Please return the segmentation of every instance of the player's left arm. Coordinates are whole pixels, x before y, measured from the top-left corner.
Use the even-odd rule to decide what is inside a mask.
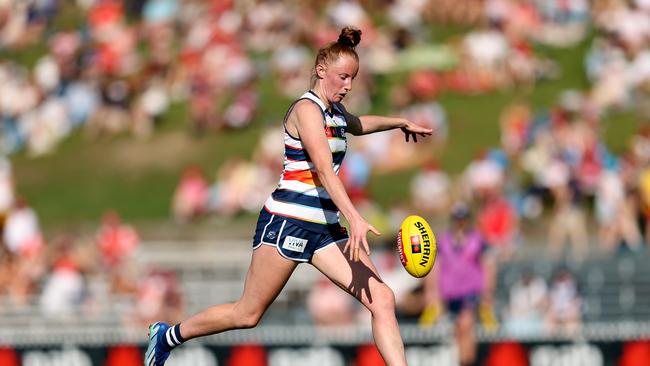
[[[417,142],[417,135],[424,137],[431,135],[434,130],[420,126],[404,118],[398,117],[389,117],[373,115],[356,116],[350,113],[341,105],[346,118],[348,132],[354,135],[364,135],[376,132],[384,131],[392,129],[400,128],[405,135],[406,142],[408,142],[410,137],[412,136],[414,142]]]

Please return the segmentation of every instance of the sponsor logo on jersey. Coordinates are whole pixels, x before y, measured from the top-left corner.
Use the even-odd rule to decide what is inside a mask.
[[[325,126],[325,131],[326,137],[331,138],[341,138],[345,137],[345,128],[341,127]]]

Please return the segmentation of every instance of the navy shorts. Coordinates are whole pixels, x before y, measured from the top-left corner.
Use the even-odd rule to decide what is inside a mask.
[[[454,299],[450,299],[445,301],[446,308],[453,317],[457,317],[463,310],[469,310],[474,311],[478,307],[479,301],[479,295],[477,294],[475,295],[469,295],[462,297]]]
[[[349,238],[346,229],[339,225],[331,225],[328,231],[324,233],[308,230],[298,225],[285,217],[272,214],[265,209],[262,209],[257,224],[253,241],[253,249],[259,248],[262,244],[267,245],[274,246],[282,256],[293,261],[304,262],[310,262],[314,254],[320,250],[332,244],[337,244],[345,241]]]

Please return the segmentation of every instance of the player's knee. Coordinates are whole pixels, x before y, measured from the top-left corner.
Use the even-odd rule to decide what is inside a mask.
[[[253,328],[257,326],[264,312],[253,311],[251,312],[242,313],[237,315],[238,319],[238,328],[244,329],[249,328]]]
[[[373,295],[372,302],[369,301],[369,307],[373,315],[389,315],[394,316],[395,308],[395,296],[393,291],[386,285],[384,284],[375,291]]]
[[[251,304],[245,304],[240,301],[236,303],[232,310],[232,315],[236,328],[244,329],[245,328],[252,328],[256,326],[259,322],[264,313],[265,309],[257,306],[251,306]]]

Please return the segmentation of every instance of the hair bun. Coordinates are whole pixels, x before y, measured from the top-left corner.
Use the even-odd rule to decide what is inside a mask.
[[[354,48],[360,43],[362,31],[357,28],[347,26],[342,29],[337,41],[341,45],[349,46],[350,48]]]

